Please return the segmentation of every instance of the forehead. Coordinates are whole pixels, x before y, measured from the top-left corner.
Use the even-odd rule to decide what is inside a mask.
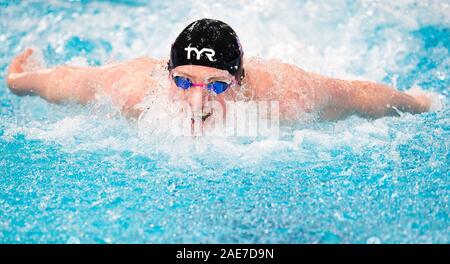
[[[176,73],[187,75],[187,76],[192,77],[204,78],[209,77],[220,77],[229,78],[231,75],[228,71],[211,67],[206,66],[194,65],[180,65],[182,66],[175,67],[173,71]]]

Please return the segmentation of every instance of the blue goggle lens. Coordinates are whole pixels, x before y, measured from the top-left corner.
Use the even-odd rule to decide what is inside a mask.
[[[207,86],[208,89],[213,91],[217,94],[223,93],[229,86],[229,84],[221,81],[214,81],[216,82],[209,83]],[[192,83],[188,78],[180,76],[176,76],[172,79],[174,79],[175,83],[179,88],[184,89],[189,89],[192,85]]]
[[[224,82],[218,81],[216,81],[209,84],[207,85],[208,89],[212,90],[217,94],[223,93],[229,86],[230,85]]]
[[[185,89],[186,89],[190,88],[192,84],[189,79],[184,77],[178,76],[174,77],[175,84],[180,88]]]

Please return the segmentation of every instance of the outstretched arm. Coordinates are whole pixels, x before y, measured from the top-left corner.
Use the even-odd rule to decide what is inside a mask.
[[[11,91],[17,95],[37,95],[51,102],[58,103],[70,100],[81,103],[86,103],[94,98],[94,86],[88,84],[94,75],[99,73],[99,69],[92,67],[80,67],[58,66],[56,68],[32,71],[25,71],[24,66],[29,58],[33,54],[33,49],[28,49],[13,60],[10,65],[8,70],[7,83]]]
[[[258,59],[254,59],[246,63],[247,82],[255,91],[256,95],[261,95],[258,100],[271,100],[278,99],[280,103],[280,112],[283,118],[290,120],[296,120],[301,112],[318,112],[323,120],[334,120],[344,118],[351,115],[357,115],[370,118],[376,118],[391,115],[397,115],[401,112],[420,113],[428,111],[432,100],[425,95],[413,96],[396,90],[388,86],[366,81],[349,81],[336,79],[305,71],[297,66],[275,60],[266,61]]]
[[[326,79],[325,84],[331,96],[329,106],[324,109],[323,114],[324,118],[333,119],[353,114],[359,115],[364,117],[375,118],[387,116],[399,115],[399,112],[406,112],[416,114],[428,111],[430,107],[431,101],[428,97],[421,95],[414,97],[410,95],[394,89],[388,86],[366,81],[349,81],[330,79]]]
[[[24,69],[27,61],[33,53],[33,49],[28,49],[13,60],[9,68],[7,79],[8,85],[12,92],[18,95],[37,95],[50,102],[59,103],[70,101],[84,104],[94,99],[97,92],[110,97],[114,105],[119,106],[124,113],[129,116],[137,117],[141,110],[135,107],[144,97],[150,87],[156,87],[155,81],[151,76],[151,72],[153,68],[162,63],[162,61],[150,58],[143,57],[120,63],[111,64],[99,67],[73,67],[62,65],[55,68],[42,70],[28,71]]]

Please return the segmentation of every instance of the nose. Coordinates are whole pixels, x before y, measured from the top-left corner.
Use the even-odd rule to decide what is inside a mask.
[[[188,100],[189,103],[192,111],[194,112],[192,113],[201,113],[202,111],[203,106],[207,98],[207,93],[203,87],[201,86],[194,86],[189,89]]]

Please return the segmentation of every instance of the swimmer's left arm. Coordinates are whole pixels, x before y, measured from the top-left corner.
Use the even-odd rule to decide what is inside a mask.
[[[248,73],[247,79],[252,85],[262,91],[261,94],[271,93],[273,86],[277,85],[283,87],[282,99],[280,105],[281,112],[286,119],[294,119],[298,116],[296,112],[319,112],[321,118],[325,120],[334,120],[344,118],[352,114],[370,118],[377,118],[391,115],[397,115],[401,112],[420,113],[428,111],[432,101],[427,97],[423,95],[414,97],[385,85],[372,82],[362,81],[349,81],[336,79],[305,71],[294,65],[275,61],[271,61],[262,63],[258,60],[254,60],[251,65],[247,65]],[[302,111],[297,111],[299,107]]]
[[[348,81],[332,79],[328,79],[324,82],[330,94],[329,105],[323,111],[323,117],[326,119],[334,119],[354,114],[371,118],[377,118],[387,116],[399,115],[399,112],[407,112],[415,114],[426,112],[430,109],[431,100],[425,96],[412,96],[385,85],[366,81]]]

